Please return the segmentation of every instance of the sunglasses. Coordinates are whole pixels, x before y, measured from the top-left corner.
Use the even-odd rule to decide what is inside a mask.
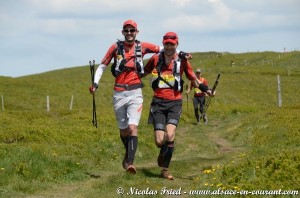
[[[123,29],[123,32],[127,33],[131,32],[129,33],[132,33],[136,32],[136,29]]]
[[[176,40],[177,38],[177,36],[164,36],[163,38],[164,40],[169,39]]]

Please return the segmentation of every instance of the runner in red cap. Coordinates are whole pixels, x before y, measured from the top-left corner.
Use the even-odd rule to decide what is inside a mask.
[[[206,85],[198,83],[196,76],[192,69],[191,65],[187,59],[179,57],[179,54],[175,51],[179,43],[178,36],[175,32],[167,32],[163,37],[164,52],[153,55],[144,68],[145,71],[145,75],[152,73],[152,79],[151,83],[154,93],[153,100],[152,100],[148,123],[154,126],[155,143],[161,149],[157,160],[159,167],[162,167],[160,176],[166,179],[173,180],[174,178],[169,172],[168,170],[174,149],[175,130],[179,122],[182,110],[182,97],[181,93],[183,88],[182,74],[185,73],[186,77],[191,81],[195,87],[199,87],[201,90],[210,94],[210,91]]]
[[[132,20],[128,20],[123,23],[122,35],[123,34],[125,40],[113,44],[108,50],[96,71],[94,83],[90,88],[90,92],[94,93],[96,90],[101,77],[104,71],[110,63],[113,58],[114,62],[112,65],[112,72],[115,77],[114,93],[113,94],[114,110],[117,122],[119,127],[120,137],[125,148],[126,152],[122,163],[123,167],[127,172],[135,174],[136,173],[136,169],[133,164],[138,143],[137,130],[142,111],[142,105],[143,101],[141,76],[143,76],[144,72],[143,60],[142,59],[145,54],[150,53],[159,53],[163,48],[157,45],[145,42],[141,42],[135,39],[138,33],[137,23]]]
[[[123,27],[123,28],[128,25],[130,25],[136,29],[138,29],[137,26],[136,22],[132,20],[128,20],[124,22]]]
[[[203,119],[204,123],[207,124],[208,120],[208,119],[205,113],[204,114],[204,109],[206,98],[206,93],[201,91],[198,87],[194,87],[192,83],[193,82],[191,82],[186,93],[188,95],[190,91],[194,88],[194,98],[193,100],[194,112],[197,122],[197,124],[199,124],[201,119]],[[208,86],[208,84],[207,80],[203,77],[201,75],[201,69],[198,69],[195,71],[196,75],[196,76],[199,82],[203,83]],[[200,110],[200,114],[199,116],[199,112]]]

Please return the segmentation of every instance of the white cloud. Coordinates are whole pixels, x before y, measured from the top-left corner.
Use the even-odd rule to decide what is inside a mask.
[[[175,5],[180,6],[184,6],[188,4],[192,3],[191,0],[169,0]]]
[[[32,65],[32,68],[39,68],[39,71],[52,69],[52,66],[68,66],[84,64],[90,57],[101,59],[109,46],[118,38],[122,38],[121,32],[122,24],[125,20],[130,18],[137,21],[140,31],[138,39],[160,44],[162,35],[168,31],[176,31],[180,37],[180,48],[188,51],[217,50],[237,50],[266,49],[273,50],[285,47],[299,48],[300,40],[294,35],[299,35],[300,27],[299,21],[300,17],[300,0],[267,0],[261,1],[241,0],[126,0],[19,0],[17,1],[0,1],[0,76],[4,73],[3,64],[13,68],[19,65]],[[269,42],[277,39],[281,38],[280,42]],[[35,65],[38,59],[44,63]],[[227,43],[234,43],[238,41],[237,45],[230,45]],[[29,72],[20,68],[19,71]],[[29,71],[33,74],[36,70]]]
[[[209,0],[209,1],[212,5],[214,9],[214,15],[220,17],[220,19],[218,20],[227,21],[230,19],[230,12],[231,12],[229,8],[220,0]]]
[[[97,13],[101,14],[102,13],[116,13],[121,11],[124,12],[128,11],[133,12],[143,12],[143,9],[145,9],[145,5],[150,5],[150,1],[146,0],[138,0],[140,1],[132,0],[126,0],[128,1],[120,0],[109,0],[111,1],[103,0],[29,0],[29,5],[30,5],[44,11],[49,12],[49,11],[53,14],[61,14],[59,15],[68,14],[72,14],[89,15]]]

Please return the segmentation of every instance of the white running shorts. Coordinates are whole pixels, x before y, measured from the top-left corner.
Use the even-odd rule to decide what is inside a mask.
[[[131,124],[138,126],[141,117],[142,109],[143,97],[141,88],[139,88],[134,90],[128,91],[114,91],[113,98],[114,110],[116,118],[117,121],[120,129],[126,129],[130,123]]]

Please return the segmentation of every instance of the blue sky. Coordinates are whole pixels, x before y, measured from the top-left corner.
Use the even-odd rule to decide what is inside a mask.
[[[263,0],[259,1],[247,0],[141,0],[22,0],[15,1],[7,0],[0,0],[0,76],[8,76],[15,77],[39,73],[63,68],[87,65],[89,60],[95,59],[98,64],[110,45],[118,39],[122,39],[121,31],[123,22],[128,19],[134,19],[138,24],[139,33],[136,39],[161,45],[162,37],[167,31],[176,31],[179,36],[179,49],[189,52],[200,52],[211,51],[240,53],[245,52],[274,51],[283,52],[284,48],[288,51],[300,49],[300,0]]]

